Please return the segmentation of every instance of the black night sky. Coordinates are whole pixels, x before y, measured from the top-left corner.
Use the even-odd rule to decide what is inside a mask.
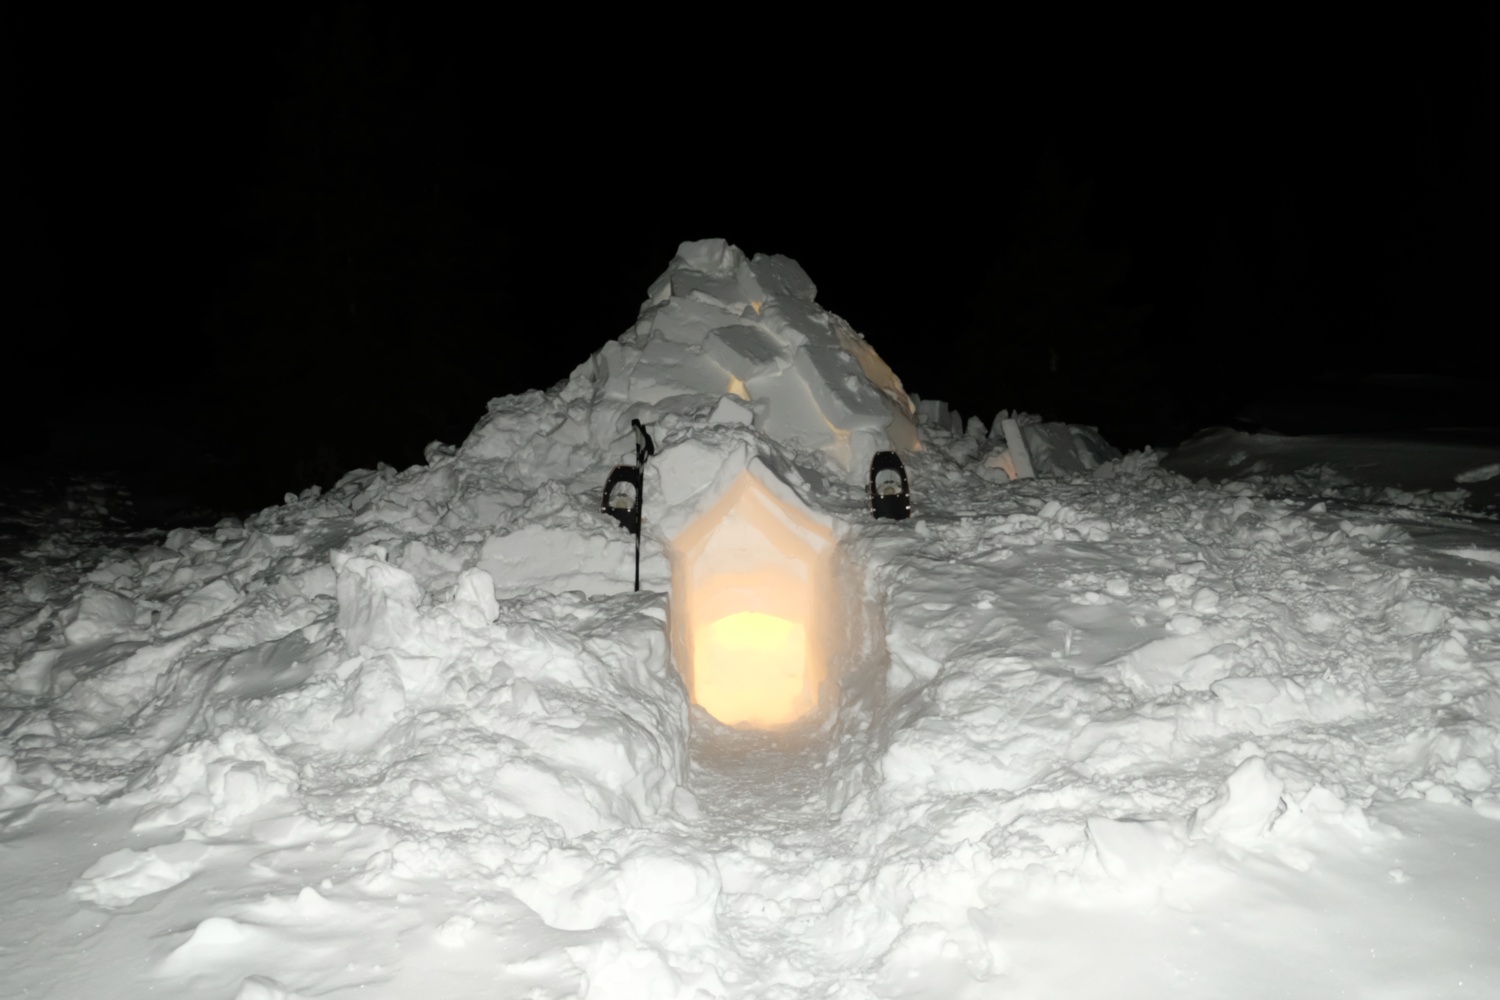
[[[989,420],[1004,407],[1097,426],[1118,446],[1169,445],[1212,424],[1304,432],[1495,426],[1496,84],[1493,65],[1461,58],[1359,57],[1321,47],[1226,65],[1214,51],[1174,62],[1137,52],[1075,70],[1020,68],[1024,37],[992,50],[862,48],[765,29],[744,38],[663,23],[649,47],[622,42],[639,24],[552,25],[550,32],[376,5],[323,3],[152,14],[120,9],[77,23],[67,11],[18,15],[5,45],[8,281],[4,316],[6,469],[115,472],[139,491],[223,511],[251,509],[355,467],[418,462],[427,440],[460,441],[492,397],[553,384],[626,326],[680,241],[721,235],[745,250],[794,256],[820,286],[819,300],[866,335],[913,391]]]

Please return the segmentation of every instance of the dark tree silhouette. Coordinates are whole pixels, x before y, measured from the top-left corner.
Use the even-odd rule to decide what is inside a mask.
[[[426,440],[457,438],[479,417],[486,396],[486,359],[494,356],[503,308],[504,243],[494,230],[478,222],[469,205],[488,179],[463,158],[458,96],[449,78],[422,89],[402,48],[363,6],[346,4],[331,18],[313,16],[284,62],[285,89],[269,115],[258,184],[240,196],[236,224],[246,243],[244,260],[226,282],[207,319],[218,357],[212,391],[244,408],[235,422],[239,438],[219,443],[242,482],[261,482],[270,493],[328,483],[350,467],[417,462]]]
[[[1150,362],[1139,349],[1137,330],[1150,313],[1150,306],[1124,304],[1116,299],[1131,262],[1128,252],[1093,248],[1085,234],[1093,184],[1067,180],[1055,152],[1049,150],[1039,160],[1034,186],[1025,194],[1006,252],[990,268],[972,302],[973,317],[960,345],[962,396],[954,401],[963,409],[984,412],[1004,407],[1025,409],[1076,422],[1107,424],[1146,391],[1142,385],[1150,376]]]
[[[45,430],[38,427],[29,385],[32,373],[47,372],[65,361],[76,371],[88,365],[70,346],[76,324],[67,294],[69,282],[60,248],[61,237],[39,190],[33,143],[23,120],[20,75],[12,49],[15,44],[13,37],[0,44],[0,131],[11,152],[0,161],[0,243],[7,263],[0,270],[0,323],[6,328],[7,366],[13,371],[0,398],[0,425],[11,431],[0,464],[23,457],[34,459],[46,451],[48,440]]]
[[[1398,320],[1384,347],[1390,352],[1408,354],[1427,371],[1469,377],[1500,362],[1500,337],[1495,337],[1494,268],[1496,235],[1500,230],[1500,147],[1493,120],[1500,111],[1500,81],[1494,68],[1486,65],[1469,82],[1479,105],[1460,130],[1423,150],[1420,181],[1408,204],[1402,205],[1392,228],[1395,275],[1382,306]],[[1418,342],[1428,349],[1412,351]]]

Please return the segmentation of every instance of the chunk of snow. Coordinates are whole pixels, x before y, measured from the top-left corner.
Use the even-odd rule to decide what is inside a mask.
[[[399,648],[416,635],[419,627],[418,605],[422,596],[420,585],[410,574],[379,559],[334,552],[332,559],[336,574],[339,612],[338,623],[352,652],[367,647],[378,649]]]
[[[1500,476],[1500,463],[1490,463],[1466,470],[1455,475],[1453,479],[1457,482],[1466,484],[1484,482]]]
[[[117,909],[129,905],[142,897],[166,890],[185,881],[201,868],[211,848],[200,842],[186,841],[181,843],[164,845],[144,851],[125,849],[107,855],[88,868],[80,877],[72,890],[77,897],[108,909]]]
[[[1282,798],[1284,783],[1268,767],[1264,757],[1252,756],[1243,761],[1227,779],[1213,799],[1196,810],[1191,824],[1194,836],[1220,837],[1234,842],[1252,842],[1266,833],[1283,808]]]
[[[1031,479],[1035,474],[1026,440],[1016,420],[1008,418],[1000,422],[1010,457],[1010,463],[1014,471],[1014,479]]]
[[[66,623],[63,632],[70,643],[81,645],[95,642],[127,632],[134,624],[138,613],[137,606],[129,598],[103,590],[88,590],[74,606],[61,616]]]
[[[1102,867],[1112,878],[1122,882],[1159,884],[1167,878],[1174,860],[1183,850],[1177,834],[1169,823],[1157,820],[1117,820],[1091,816],[1087,822],[1089,840]]]
[[[177,602],[170,614],[159,625],[164,634],[184,632],[198,627],[221,616],[241,599],[241,595],[229,580],[220,578],[196,590]]]

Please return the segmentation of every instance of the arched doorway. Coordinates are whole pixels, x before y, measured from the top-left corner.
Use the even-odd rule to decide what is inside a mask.
[[[753,474],[743,472],[717,502],[684,529],[672,543],[672,641],[674,657],[693,701],[725,725],[767,729],[784,727],[816,714],[830,693],[829,643],[839,602],[830,600],[835,583],[831,572],[832,532],[817,518],[772,494]]]

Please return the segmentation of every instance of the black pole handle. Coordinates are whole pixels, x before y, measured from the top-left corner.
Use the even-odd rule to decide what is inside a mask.
[[[654,441],[638,419],[633,418],[631,423],[636,436],[636,444],[637,466],[643,467],[648,459],[655,454]]]
[[[643,471],[647,460],[655,454],[654,441],[638,419],[632,418],[631,424],[636,436],[636,448],[637,466],[642,472],[637,502],[641,515],[637,522],[635,533],[635,577],[634,588],[635,592],[640,592],[640,559],[641,525],[644,509],[644,476]]]

